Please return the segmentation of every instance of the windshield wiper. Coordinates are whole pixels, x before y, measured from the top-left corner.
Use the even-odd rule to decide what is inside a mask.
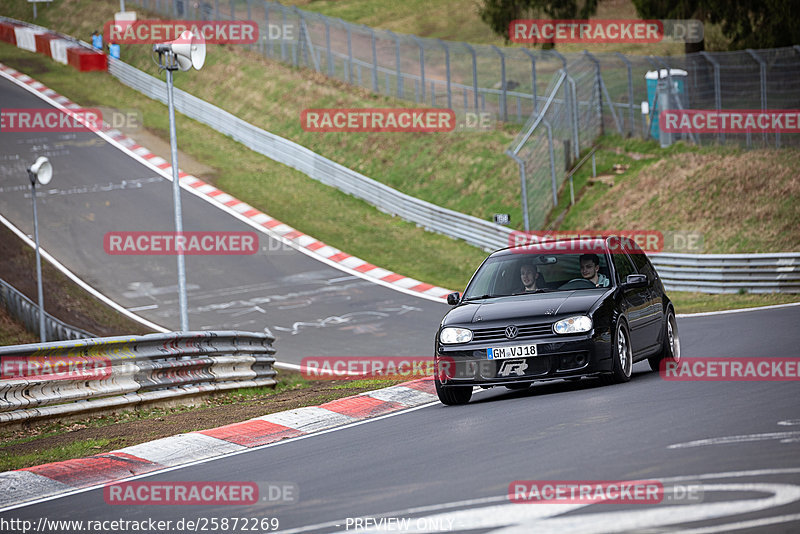
[[[465,301],[479,300],[483,299],[499,297],[500,295],[485,294],[481,296],[468,297],[463,299]]]
[[[549,288],[538,288],[532,291],[526,291],[514,293],[513,292],[512,296],[528,294],[534,294],[544,292],[556,291],[556,290]]]

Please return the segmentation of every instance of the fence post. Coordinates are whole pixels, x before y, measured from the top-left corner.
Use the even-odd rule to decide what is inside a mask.
[[[627,69],[628,81],[629,118],[630,122],[629,132],[631,138],[634,136],[634,98],[632,78],[632,66],[628,59],[622,54],[618,52],[614,52],[625,64]]]
[[[274,44],[270,38],[270,34],[269,11],[270,8],[267,0],[263,0],[263,4],[265,13],[265,26],[267,33],[265,45],[266,55],[271,58],[274,53]],[[281,30],[281,39],[283,39],[282,28]]]
[[[247,6],[247,21],[251,21],[252,19],[252,0],[247,0],[246,4]],[[248,50],[252,50],[253,49],[253,45],[252,44],[248,44],[247,46]]]
[[[401,57],[399,37],[393,32],[389,30],[387,31],[392,37],[395,42],[396,75],[396,88],[398,97],[403,98],[404,94],[403,85],[403,81],[401,63]]]
[[[286,42],[285,38],[280,40],[281,56],[281,60],[286,62]],[[282,27],[286,27],[286,8],[280,4],[281,13]]]
[[[373,29],[365,25],[364,24],[363,28],[367,29],[371,36],[371,46],[373,63],[372,76],[372,80],[373,92],[378,93],[379,91],[377,70],[378,68],[377,62],[376,41],[375,33]]]
[[[351,25],[348,23],[343,23],[345,24],[347,39],[348,56],[347,79],[348,83],[352,83],[352,78],[353,56],[352,48]]]
[[[502,51],[495,45],[490,46],[497,52],[500,57],[501,61],[501,84],[502,98],[500,104],[501,109],[501,113],[503,117],[503,121],[506,122],[508,121],[507,105],[507,93],[506,74],[505,57]]]
[[[525,162],[510,150],[506,150],[506,154],[514,160],[518,164],[520,172],[522,209],[523,215],[524,229],[527,233],[530,229],[527,193],[527,185],[525,167]]]
[[[220,20],[219,4],[219,0],[214,0],[215,20]]]
[[[710,63],[711,63],[714,69],[715,102],[715,107],[717,111],[721,111],[721,96],[719,63],[709,54],[703,51],[699,53]],[[724,144],[725,140],[725,134],[721,131],[718,136],[720,142]]]
[[[538,110],[538,105],[536,91],[537,82],[536,71],[536,60],[534,54],[526,48],[520,48],[530,58],[531,62],[532,85],[532,89],[533,109],[535,114]]]
[[[322,17],[323,22],[325,26],[326,51],[328,70],[328,75],[332,77],[334,76],[334,67],[332,55],[330,33],[330,23],[328,17]]]
[[[600,63],[595,57],[586,50],[583,51],[584,55],[595,64],[595,69],[596,73],[595,77],[595,81],[597,88],[598,113],[600,120],[600,135],[604,134],[603,114],[602,107],[602,79],[600,71]]]
[[[549,153],[551,176],[553,203],[554,208],[558,205],[557,194],[557,184],[555,166],[553,142],[552,128],[548,121],[544,120],[542,122],[547,129]]]
[[[760,100],[761,110],[765,111],[767,108],[766,73],[766,63],[753,49],[746,49],[747,53],[760,65],[760,90],[761,96]],[[762,138],[766,144],[766,133],[762,132]],[[750,133],[748,130],[748,145],[749,147]]]
[[[472,74],[473,82],[474,104],[477,113],[479,109],[479,91],[477,73],[477,66],[476,53],[474,48],[470,45],[466,43],[463,43],[464,45],[470,53],[472,58]],[[467,107],[465,102],[465,109]]]
[[[230,0],[229,4],[230,12],[230,20],[235,20],[235,4],[234,0]]]
[[[447,105],[448,109],[452,109],[452,97],[451,82],[450,59],[449,48],[445,42],[440,39],[436,39],[443,48],[445,52],[446,72],[446,81],[447,101]]]
[[[426,86],[425,70],[424,45],[420,38],[412,35],[412,39],[417,43],[419,48],[420,64],[420,69],[421,77],[420,81],[421,93],[421,98],[420,100],[423,104],[425,101]]]

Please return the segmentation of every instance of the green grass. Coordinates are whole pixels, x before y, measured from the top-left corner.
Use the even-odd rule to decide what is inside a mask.
[[[725,310],[792,303],[800,302],[800,294],[710,294],[690,292],[668,291],[668,295],[672,301],[677,313],[694,313]]]
[[[0,472],[5,471],[19,469],[26,467],[88,456],[110,443],[109,439],[90,439],[86,440],[74,442],[64,446],[60,446],[28,454],[18,455],[0,455]]]

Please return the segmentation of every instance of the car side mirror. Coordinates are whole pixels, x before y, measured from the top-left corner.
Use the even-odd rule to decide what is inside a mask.
[[[447,303],[450,305],[455,305],[459,304],[461,297],[461,296],[458,292],[454,292],[447,295]]]
[[[646,275],[640,274],[632,274],[627,276],[624,286],[625,289],[640,288],[647,287],[648,283]]]

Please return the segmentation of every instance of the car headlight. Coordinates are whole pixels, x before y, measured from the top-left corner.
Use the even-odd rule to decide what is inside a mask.
[[[473,337],[471,330],[463,328],[447,327],[440,332],[439,338],[441,343],[446,344],[465,343],[471,341]]]
[[[592,320],[589,316],[582,315],[580,316],[570,317],[557,322],[553,326],[553,331],[557,334],[569,334],[587,332],[591,330],[593,325]]]

